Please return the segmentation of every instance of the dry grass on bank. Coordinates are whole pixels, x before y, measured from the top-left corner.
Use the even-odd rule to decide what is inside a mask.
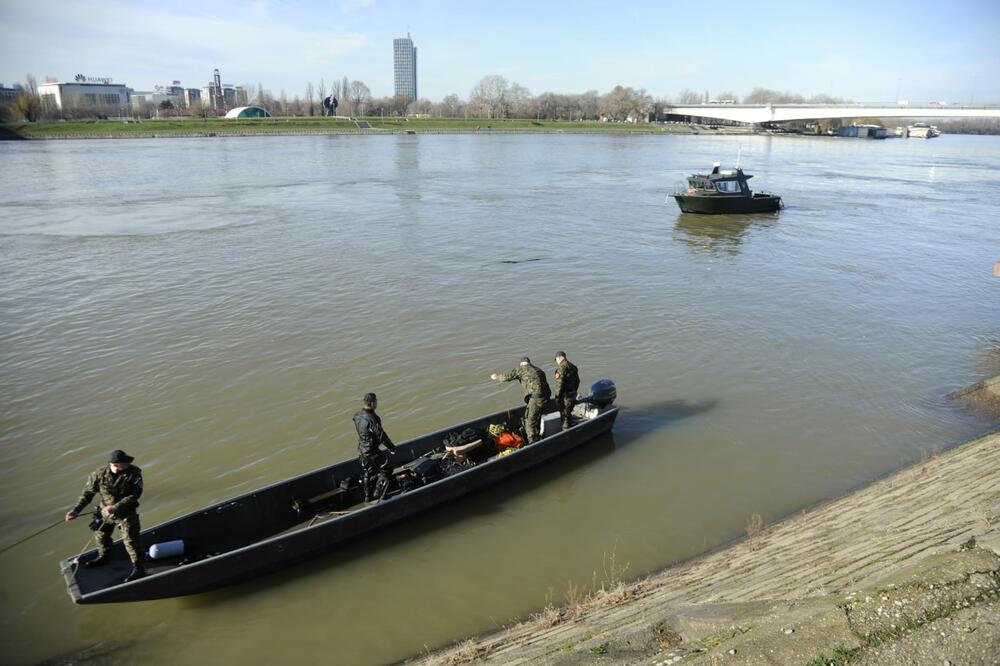
[[[565,603],[558,607],[553,604],[550,593],[548,601],[542,611],[531,616],[531,620],[540,628],[551,628],[564,622],[576,620],[599,608],[611,608],[622,604],[636,597],[642,590],[645,581],[629,583],[623,581],[629,565],[618,565],[614,549],[610,555],[604,554],[601,573],[594,571],[590,588],[582,589],[572,583],[568,584]]]
[[[601,571],[593,571],[591,584],[584,589],[571,582],[567,585],[564,604],[557,606],[552,602],[552,592],[548,595],[546,604],[540,612],[531,615],[529,621],[539,629],[551,628],[566,622],[576,621],[585,617],[594,610],[615,607],[626,603],[639,596],[646,586],[646,579],[628,583],[624,579],[630,564],[618,565],[616,549],[603,555]],[[484,644],[474,637],[455,644],[445,650],[441,657],[447,666],[457,666],[474,663],[489,656],[490,648],[488,643]],[[428,651],[417,664],[432,657]]]
[[[449,666],[457,666],[463,664],[473,663],[482,657],[486,656],[487,650],[477,644],[477,640],[473,638],[464,641],[456,646],[453,652],[448,655],[446,662]]]

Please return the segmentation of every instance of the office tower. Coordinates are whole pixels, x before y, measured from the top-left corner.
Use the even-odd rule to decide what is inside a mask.
[[[404,95],[413,100],[417,100],[417,51],[408,32],[407,38],[398,38],[393,40],[394,54],[394,73],[395,95]]]

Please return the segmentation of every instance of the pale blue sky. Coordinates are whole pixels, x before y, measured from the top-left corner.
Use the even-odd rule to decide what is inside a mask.
[[[410,32],[418,49],[419,94],[436,101],[453,92],[464,98],[483,75],[500,74],[527,87],[532,93],[606,91],[618,84],[645,88],[652,96],[673,95],[686,88],[714,94],[725,89],[744,96],[756,85],[808,95],[823,93],[869,102],[897,100],[1000,103],[1000,0],[840,2],[681,2],[635,3],[584,0],[573,3],[368,0],[158,0],[0,0],[0,81],[9,86],[29,73],[65,80],[78,73],[111,77],[141,91],[177,79],[190,88],[206,84],[217,66],[228,84],[262,83],[274,93],[302,94],[307,84],[347,77],[365,81],[375,96],[392,95],[392,39]]]

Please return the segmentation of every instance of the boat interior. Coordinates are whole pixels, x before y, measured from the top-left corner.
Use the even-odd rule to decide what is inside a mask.
[[[173,557],[146,560],[147,573],[153,574],[212,557],[285,533],[301,529],[363,509],[374,503],[365,501],[359,460],[355,457],[216,504],[161,524],[142,533],[141,542],[145,551],[155,544],[183,541],[183,552]],[[387,484],[382,498],[387,499],[516,451],[499,451],[488,433],[489,427],[523,435],[523,407],[497,413],[423,436],[398,445],[391,458],[394,482]],[[132,568],[122,543],[118,539],[109,553],[111,560],[107,565],[95,568],[80,567],[79,561],[69,564],[81,595],[119,584]],[[543,419],[542,439],[562,429],[555,401],[549,401]],[[582,401],[574,411],[574,426],[597,415],[601,410]],[[76,559],[84,562],[96,556],[94,550]]]

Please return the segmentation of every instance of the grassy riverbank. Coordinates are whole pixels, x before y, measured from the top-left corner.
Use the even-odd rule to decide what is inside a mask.
[[[88,120],[24,123],[9,123],[0,125],[0,139],[117,138],[144,137],[276,135],[359,133],[459,132],[622,133],[690,133],[704,130],[694,126],[676,124],[666,126],[645,124],[603,123],[588,121],[556,121],[521,119],[497,120],[441,118],[359,118],[372,127],[361,129],[355,121],[343,118],[295,117],[291,118],[246,119],[199,118],[132,121],[108,120]]]
[[[530,619],[490,635],[468,640],[450,649],[418,658],[420,665],[473,663],[567,665],[596,662],[623,664],[804,664],[811,666],[836,664],[994,663],[1000,632],[995,619],[1000,609],[1000,434],[999,430],[930,458],[852,493],[766,528],[757,520],[747,521],[747,539],[631,584],[613,575],[587,594],[578,593],[563,607],[548,606]],[[1000,405],[1000,377],[955,395],[975,409]]]

